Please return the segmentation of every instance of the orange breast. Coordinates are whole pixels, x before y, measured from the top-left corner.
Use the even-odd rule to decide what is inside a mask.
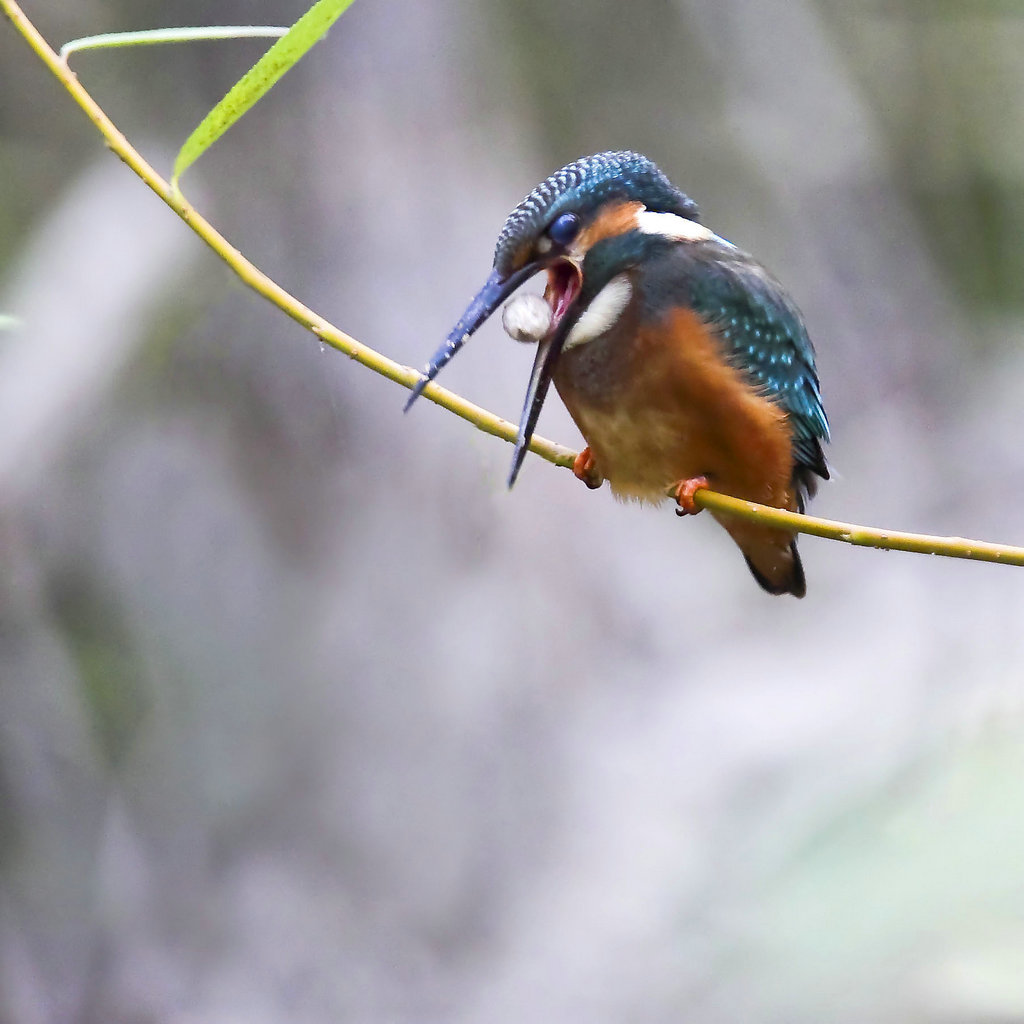
[[[679,481],[705,475],[712,487],[735,496],[783,507],[795,508],[791,430],[785,412],[751,386],[744,375],[726,362],[720,342],[694,312],[676,309],[661,323],[638,327],[625,320],[607,336],[564,354],[555,372],[555,385],[593,453],[598,467],[618,496],[650,501],[662,500],[668,488]],[[594,389],[595,361],[604,359],[614,369],[605,387]]]

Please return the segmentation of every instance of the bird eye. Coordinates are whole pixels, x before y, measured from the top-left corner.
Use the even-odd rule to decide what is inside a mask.
[[[572,213],[565,213],[556,218],[549,227],[547,233],[551,240],[555,243],[562,246],[568,245],[577,235],[580,225],[579,217]]]

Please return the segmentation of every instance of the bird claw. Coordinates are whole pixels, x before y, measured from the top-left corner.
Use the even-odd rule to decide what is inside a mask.
[[[681,481],[675,489],[675,497],[678,506],[675,511],[678,516],[697,515],[702,509],[696,505],[694,498],[698,490],[709,487],[708,478],[701,476]]]
[[[575,476],[591,489],[597,489],[603,484],[604,479],[596,467],[596,463],[589,447],[587,447],[575,457],[572,469]]]

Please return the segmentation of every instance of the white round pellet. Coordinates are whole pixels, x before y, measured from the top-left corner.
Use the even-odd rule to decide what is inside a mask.
[[[541,296],[524,294],[515,297],[505,305],[502,316],[502,322],[505,332],[516,341],[536,343],[547,333],[551,325],[552,313],[550,306]]]

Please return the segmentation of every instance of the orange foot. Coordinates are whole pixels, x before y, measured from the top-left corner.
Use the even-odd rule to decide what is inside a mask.
[[[694,496],[698,490],[709,487],[709,483],[705,475],[681,481],[676,487],[675,494],[677,505],[676,514],[680,516],[698,514],[702,509],[694,502]]]
[[[602,484],[604,479],[597,469],[595,461],[589,446],[576,456],[573,466],[574,475],[583,482],[591,489],[599,488]]]

